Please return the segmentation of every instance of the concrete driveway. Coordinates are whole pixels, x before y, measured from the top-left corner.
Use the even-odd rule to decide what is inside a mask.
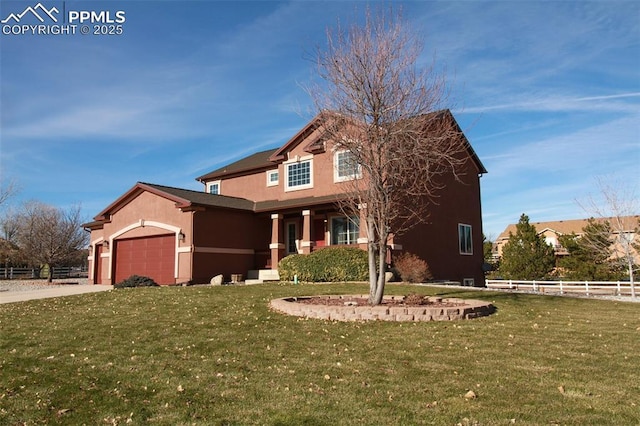
[[[96,285],[77,283],[79,284],[43,285],[41,284],[37,285],[21,282],[16,282],[0,281],[0,304],[18,302],[30,300],[59,297],[112,290],[114,288],[110,285]]]

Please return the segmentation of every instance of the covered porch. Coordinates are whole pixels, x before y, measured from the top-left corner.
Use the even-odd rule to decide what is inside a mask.
[[[271,241],[269,245],[270,255],[266,263],[267,269],[277,270],[278,262],[283,258],[291,254],[308,254],[315,250],[330,246],[348,245],[355,246],[366,250],[368,241],[366,227],[359,225],[365,221],[361,209],[358,215],[347,215],[334,206],[316,206],[312,208],[303,208],[270,213],[271,223]]]

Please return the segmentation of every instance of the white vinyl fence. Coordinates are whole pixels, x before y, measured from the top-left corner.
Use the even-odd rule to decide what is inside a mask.
[[[535,281],[513,280],[486,280],[486,287],[492,289],[506,289],[528,291],[553,294],[564,294],[569,293],[591,295],[606,295],[627,296],[631,296],[631,289],[630,282],[625,281]],[[635,292],[638,293],[637,287]]]

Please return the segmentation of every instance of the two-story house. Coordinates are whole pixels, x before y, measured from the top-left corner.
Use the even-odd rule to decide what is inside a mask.
[[[293,253],[309,253],[327,246],[350,245],[367,248],[366,228],[358,215],[345,217],[337,203],[345,193],[344,186],[349,180],[361,178],[360,169],[352,165],[349,152],[333,148],[320,135],[318,120],[313,119],[281,147],[259,152],[197,178],[205,187],[202,192],[145,183],[138,183],[97,215],[94,221],[84,226],[91,231],[89,265],[89,276],[93,283],[115,284],[133,274],[149,276],[160,284],[205,283],[218,274],[223,274],[227,280],[234,274],[248,275],[249,271],[276,270],[281,258]],[[391,256],[406,250],[427,261],[435,279],[456,281],[468,285],[483,285],[483,263],[480,191],[480,177],[486,170],[466,139],[462,138],[466,159],[461,182],[451,177],[447,179],[436,203],[430,207],[428,220],[415,226],[410,232],[395,237],[389,243]],[[446,112],[456,127],[453,116]]]

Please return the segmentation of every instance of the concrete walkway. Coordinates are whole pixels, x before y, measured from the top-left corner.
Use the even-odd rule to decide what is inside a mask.
[[[75,285],[61,285],[50,288],[29,290],[13,291],[0,291],[0,304],[18,302],[30,300],[67,296],[87,293],[91,293],[111,290],[114,288],[110,285],[100,285],[79,284]]]

